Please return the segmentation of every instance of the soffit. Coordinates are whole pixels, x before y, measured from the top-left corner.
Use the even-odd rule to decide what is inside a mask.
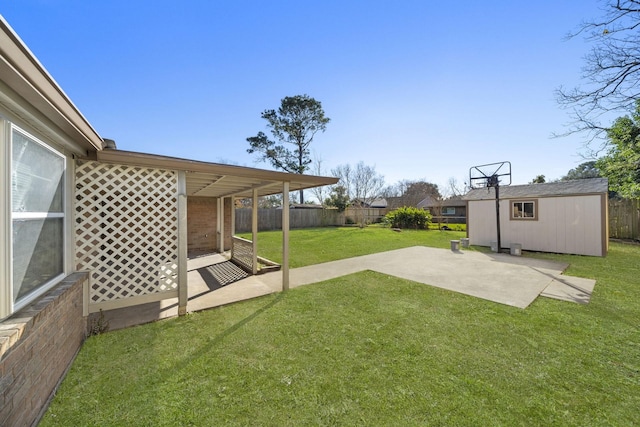
[[[282,193],[283,182],[289,182],[291,191],[338,183],[338,178],[318,176],[293,174],[268,170],[207,162],[119,150],[106,149],[97,153],[97,160],[103,162],[182,171],[185,171],[187,196],[216,197],[251,197],[255,188],[260,196],[264,196]]]

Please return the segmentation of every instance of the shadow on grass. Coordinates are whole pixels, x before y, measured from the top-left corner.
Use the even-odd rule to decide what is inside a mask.
[[[223,341],[223,340],[267,311],[283,300],[285,293],[277,293],[273,300],[261,307],[251,314],[243,319],[237,322],[223,331],[219,333],[202,345],[195,351],[185,358],[180,360],[179,365],[181,366],[173,366],[167,369],[164,374],[161,375],[173,376],[185,369],[189,369],[190,363],[209,353],[212,348]]]

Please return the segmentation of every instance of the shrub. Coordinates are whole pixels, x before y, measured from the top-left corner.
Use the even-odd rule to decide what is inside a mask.
[[[409,228],[416,229],[427,229],[432,217],[429,212],[418,208],[405,206],[388,213],[384,218],[384,223],[389,225],[392,227],[405,229]]]

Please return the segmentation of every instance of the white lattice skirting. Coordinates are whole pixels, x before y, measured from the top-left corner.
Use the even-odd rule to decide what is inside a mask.
[[[76,167],[75,240],[76,269],[92,271],[92,284],[90,292],[90,304],[107,308],[132,305],[131,300],[159,300],[177,295],[178,222],[177,217],[177,172],[173,171],[101,163],[90,161],[78,161]]]

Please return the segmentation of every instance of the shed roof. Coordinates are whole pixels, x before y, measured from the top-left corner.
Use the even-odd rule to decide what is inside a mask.
[[[466,205],[466,201],[460,196],[453,196],[449,198],[442,200],[437,200],[430,196],[429,196],[424,199],[418,203],[417,207],[423,208],[442,207],[458,207]]]
[[[282,183],[286,181],[290,182],[290,191],[335,184],[339,178],[287,173],[283,172],[185,159],[129,151],[106,149],[97,153],[97,160],[103,162],[182,171],[186,171],[186,186],[187,196],[220,197],[251,197],[254,188],[258,190],[258,196],[264,196],[282,193]]]
[[[499,195],[501,199],[511,199],[533,197],[547,197],[570,196],[592,194],[600,194],[608,192],[608,180],[605,178],[591,178],[589,179],[584,179],[537,184],[518,185],[510,186],[501,186]],[[474,189],[469,191],[462,199],[470,201],[477,200],[484,200],[495,199],[495,188],[489,188]]]

